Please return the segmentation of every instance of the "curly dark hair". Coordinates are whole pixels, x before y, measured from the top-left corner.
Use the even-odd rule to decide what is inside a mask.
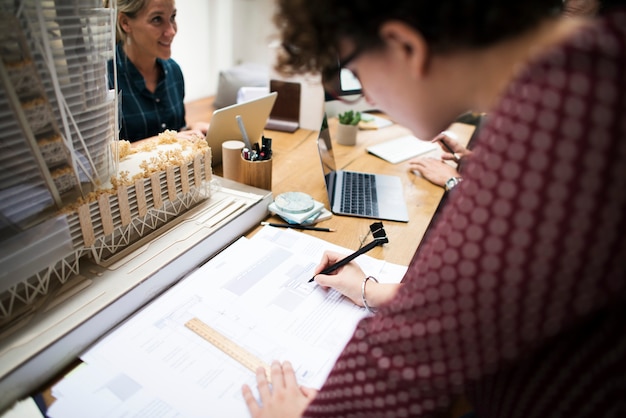
[[[353,40],[359,49],[372,49],[382,46],[382,41],[379,37],[379,29],[384,22],[391,20],[399,20],[411,25],[423,35],[433,53],[440,53],[462,48],[480,48],[527,30],[545,18],[560,13],[562,8],[562,0],[457,0],[453,1],[437,0],[277,0],[277,11],[274,18],[283,43],[284,53],[277,58],[276,70],[285,73],[323,72],[337,65],[337,46],[340,39],[345,38]]]

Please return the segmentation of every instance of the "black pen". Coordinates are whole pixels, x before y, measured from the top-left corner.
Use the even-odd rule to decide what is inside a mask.
[[[261,225],[267,225],[275,227],[295,229],[315,231],[326,232],[333,232],[336,230],[332,229],[323,227],[318,227],[306,225],[296,224],[284,224],[265,222],[261,222]]]
[[[443,139],[445,134],[443,134],[438,136],[435,140],[436,141],[440,141],[443,146],[453,157],[455,162],[459,163],[461,158],[459,156]]]
[[[359,256],[380,245],[381,245],[389,241],[385,238],[383,239],[375,239],[371,242],[365,246],[356,251],[350,255],[342,259],[336,263],[329,266],[317,274],[328,274],[344,266]],[[308,282],[314,281],[315,275]]]

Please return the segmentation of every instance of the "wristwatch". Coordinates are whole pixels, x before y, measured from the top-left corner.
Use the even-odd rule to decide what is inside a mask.
[[[462,181],[462,178],[460,177],[452,177],[445,182],[445,190],[448,191],[449,191]]]

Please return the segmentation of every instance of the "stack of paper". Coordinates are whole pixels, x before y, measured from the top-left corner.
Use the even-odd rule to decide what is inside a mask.
[[[99,342],[81,357],[85,363],[67,376],[52,389],[57,400],[47,412],[50,418],[74,416],[107,417],[137,416],[166,417],[250,417],[240,390],[244,383],[256,388],[255,374],[183,325],[191,318],[199,319],[268,364],[273,360],[290,360],[294,366],[299,383],[306,386],[320,388],[358,322],[367,312],[339,294],[308,282],[324,251],[353,252],[305,234],[266,226],[251,239],[242,238],[169,290]],[[399,282],[407,268],[362,255],[356,260],[367,273],[388,282]]]

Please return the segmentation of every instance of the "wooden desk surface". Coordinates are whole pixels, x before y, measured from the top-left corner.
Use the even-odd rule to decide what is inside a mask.
[[[407,265],[415,252],[444,193],[443,189],[410,172],[407,163],[391,164],[366,152],[368,146],[405,135],[411,135],[410,131],[397,124],[378,130],[359,130],[356,146],[342,146],[333,141],[333,148],[338,168],[355,171],[365,171],[384,174],[395,175],[401,178],[409,214],[409,223],[387,221],[383,222],[390,242],[382,247],[377,247],[367,254],[394,263]],[[318,131],[300,129],[293,134],[267,130],[264,135],[272,138],[273,152],[272,192],[274,196],[284,192],[293,191],[305,192],[328,207],[328,201],[316,143]],[[355,251],[359,247],[361,238],[368,232],[372,219],[333,215],[331,219],[320,222],[319,226],[334,228],[337,232],[302,231]],[[212,99],[209,98],[187,104],[187,119],[188,123],[200,120],[209,120],[213,110]],[[464,142],[470,138],[475,126],[457,123],[449,128]],[[336,132],[337,118],[330,118],[331,139]],[[282,222],[278,216],[270,216],[269,221]],[[221,167],[217,166],[212,168],[216,174],[221,175]],[[250,236],[259,230],[260,226],[250,232]]]

